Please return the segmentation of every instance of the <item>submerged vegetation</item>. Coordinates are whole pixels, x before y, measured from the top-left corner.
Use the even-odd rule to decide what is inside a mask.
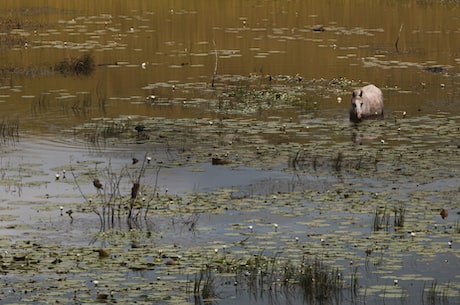
[[[370,304],[450,304],[459,300],[460,290],[456,268],[459,255],[458,177],[460,117],[454,112],[419,109],[416,115],[399,108],[387,112],[385,120],[350,124],[342,98],[363,81],[350,79],[359,75],[361,65],[375,76],[385,67],[385,95],[408,94],[392,82],[392,68],[417,69],[432,77],[448,77],[455,86],[454,67],[435,64],[434,59],[422,64],[400,61],[406,44],[402,25],[397,59],[362,38],[369,35],[378,40],[382,29],[350,28],[332,20],[325,25],[302,25],[303,20],[318,19],[313,13],[308,18],[278,18],[276,28],[251,18],[240,27],[213,27],[214,34],[250,41],[252,57],[241,50],[219,50],[205,41],[187,44],[175,40],[176,20],[201,15],[175,7],[162,12],[134,9],[122,16],[110,13],[76,17],[81,10],[60,14],[57,28],[41,32],[42,25],[20,17],[0,18],[0,47],[20,54],[24,67],[5,62],[2,102],[19,102],[30,98],[34,124],[42,120],[57,139],[43,144],[33,143],[25,155],[17,148],[2,155],[0,171],[4,195],[1,215],[0,262],[2,273],[0,299],[6,303],[31,303],[206,304],[233,303],[333,305]],[[298,75],[274,74],[265,58],[283,57],[300,40],[317,54],[301,55],[311,67],[325,53],[340,61],[341,72],[353,76],[311,79]],[[51,76],[64,85],[67,76],[73,76],[71,90],[50,85],[47,92],[31,92],[11,75]],[[19,118],[0,121],[0,134],[4,143],[19,140]],[[80,77],[92,75],[97,66],[93,54],[105,54],[100,58],[121,60],[103,67],[105,80]],[[428,92],[425,75],[416,75],[424,83],[408,85],[419,102]],[[454,107],[458,92],[448,81],[441,86],[449,107]],[[250,56],[249,75],[232,65],[243,56]],[[51,62],[42,64],[40,55],[52,49]],[[158,20],[164,28],[164,19],[171,25],[166,32],[152,27]],[[118,74],[137,78],[118,83]],[[229,66],[243,75],[223,74]],[[283,27],[284,20],[295,20],[296,25]],[[286,17],[293,10],[291,5],[282,10]],[[360,47],[349,43],[358,36]],[[265,41],[279,46],[271,50]],[[159,38],[167,32],[168,42]]]
[[[218,98],[209,102],[206,114],[199,118],[165,118],[137,116],[106,117],[88,120],[84,123],[61,131],[71,139],[88,145],[92,157],[66,163],[67,179],[53,180],[59,187],[70,185],[71,202],[45,221],[46,232],[55,232],[56,227],[71,231],[80,227],[93,237],[88,247],[64,246],[58,250],[48,245],[33,246],[18,244],[3,259],[8,275],[23,274],[37,269],[48,270],[49,281],[65,282],[60,299],[74,295],[76,300],[99,300],[177,303],[181,302],[216,303],[234,292],[253,297],[288,298],[295,303],[316,304],[349,304],[387,298],[404,300],[425,289],[424,299],[438,301],[455,297],[459,287],[433,275],[433,268],[408,275],[401,272],[413,257],[441,269],[450,268],[452,259],[437,261],[434,251],[446,256],[455,255],[458,220],[452,218],[457,190],[455,183],[456,168],[450,164],[458,159],[458,148],[450,139],[458,134],[458,116],[435,120],[429,116],[365,122],[359,126],[350,126],[348,121],[336,122],[307,113],[294,118],[273,116],[256,119],[250,114],[235,119],[232,115],[213,117]],[[243,174],[232,186],[202,191],[198,188],[178,193],[162,180],[169,170],[183,170],[182,174],[194,176],[217,168],[235,173],[245,172],[249,167],[271,173],[253,183],[243,183]],[[84,93],[60,103],[61,108],[84,116],[93,110],[105,107],[105,95],[98,92],[96,105],[91,94]],[[56,103],[52,95],[45,94],[33,100],[31,109],[34,114],[43,114]],[[102,262],[110,280],[103,285],[101,275],[92,273]],[[24,176],[41,176],[22,169],[14,182],[22,187]],[[107,147],[123,148],[117,159],[105,154]],[[54,200],[46,196],[45,207],[36,210],[60,209],[46,205],[67,196],[56,195]],[[434,133],[449,135],[434,142],[427,141]],[[435,290],[423,287],[435,280],[440,283]],[[39,287],[40,296],[53,293],[46,287]],[[143,274],[131,283],[124,280],[133,274]],[[21,300],[34,300],[32,293],[21,294]],[[439,214],[441,206],[451,213]],[[75,289],[91,280],[89,287]],[[198,103],[183,107],[203,107]],[[356,143],[353,133],[362,139]],[[21,283],[28,289],[32,289],[29,283]],[[65,274],[73,274],[72,282]],[[261,94],[262,90],[246,94]],[[5,293],[6,299],[15,297]]]

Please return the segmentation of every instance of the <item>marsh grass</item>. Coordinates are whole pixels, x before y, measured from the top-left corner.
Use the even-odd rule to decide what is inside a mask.
[[[342,168],[342,165],[344,157],[342,152],[338,152],[336,157],[333,162],[333,168],[336,170],[334,171],[340,172]]]
[[[84,127],[85,128],[74,129],[74,135],[81,134],[89,147],[97,150],[106,145],[108,139],[117,139],[119,140],[124,137],[132,126],[130,125],[128,121],[124,122],[123,121],[107,120],[102,120],[89,125]]]
[[[393,210],[394,212],[394,227],[396,228],[400,228],[404,227],[406,211],[405,205],[401,204],[399,206],[395,206]]]
[[[373,217],[373,231],[382,231],[380,230],[388,231],[392,228],[396,230],[400,228],[404,227],[406,213],[406,209],[404,204],[394,205],[393,209],[391,209],[386,206],[375,209]],[[393,222],[390,221],[393,215]],[[393,223],[393,226],[390,224]]]
[[[374,212],[373,221],[373,231],[378,231],[383,230],[388,231],[390,227],[390,222],[391,212],[386,206],[382,209],[376,208]]]
[[[193,294],[195,302],[195,304],[213,304],[213,300],[219,297],[218,296],[216,285],[216,281],[213,272],[209,266],[204,266],[198,273],[195,277],[193,290]]]
[[[55,67],[54,69],[60,73],[64,75],[75,75],[80,76],[78,75],[86,76],[92,74],[95,68],[95,61],[92,55],[88,53],[86,53],[80,56],[70,56],[64,60],[60,61]]]
[[[288,163],[290,168],[300,171],[310,169],[317,171],[326,169],[336,173],[362,171],[373,170],[377,169],[376,165],[378,161],[377,157],[374,157],[367,153],[363,153],[356,155],[351,155],[345,152],[339,151],[337,153],[331,152],[330,156],[322,154],[320,155],[302,148],[290,155]]]
[[[441,304],[449,304],[447,293],[449,288],[448,287],[448,286],[442,288],[438,286],[437,282],[433,281],[429,287],[423,289],[423,294],[424,296],[422,300],[427,301],[422,304],[432,305]]]
[[[0,133],[1,139],[4,144],[18,142],[19,140],[19,119],[8,119],[4,118],[4,119],[0,121]]]
[[[88,76],[92,74],[96,67],[94,58],[90,53],[86,53],[80,56],[69,57],[55,64],[46,64],[23,66],[0,66],[0,74],[13,75],[11,74],[23,75],[32,77],[37,75],[44,76],[52,75],[59,73],[65,76]],[[16,38],[17,35],[12,36],[8,34],[7,38],[0,36],[0,45],[27,43],[20,38]],[[8,38],[8,41],[3,41]]]
[[[343,286],[343,280],[340,272],[338,268],[331,267],[319,258],[311,259],[306,258],[301,261],[296,262],[289,260],[282,260],[279,256],[270,257],[264,256],[262,252],[249,259],[243,264],[235,266],[236,270],[236,278],[238,283],[245,283],[252,295],[257,295],[269,291],[272,293],[280,292],[277,288],[283,288],[283,291],[296,294],[300,293],[307,304],[339,304],[341,297]],[[355,284],[357,287],[357,277],[355,277]]]
[[[351,297],[354,299],[356,299],[358,295],[359,284],[358,281],[358,267],[356,267],[354,266],[350,275],[350,287]]]
[[[322,261],[318,259],[311,261],[306,261],[300,266],[298,274],[298,279],[305,299],[310,303],[317,301],[323,302],[324,301],[331,301],[337,304],[340,302],[341,292],[343,284],[338,268],[334,268],[327,265]]]

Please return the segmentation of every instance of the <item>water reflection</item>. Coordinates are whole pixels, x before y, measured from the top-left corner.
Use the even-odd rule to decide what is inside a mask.
[[[43,68],[82,51],[90,51],[99,67],[92,78],[81,78],[50,76],[31,77],[18,73],[6,75],[3,82],[4,109],[27,118],[26,109],[30,108],[30,100],[21,100],[21,96],[39,96],[44,93],[65,88],[70,95],[88,91],[94,94],[102,89],[107,98],[124,99],[134,96],[145,97],[157,91],[148,84],[166,84],[170,86],[187,83],[210,84],[215,64],[214,51],[219,51],[218,71],[218,75],[302,75],[303,79],[343,77],[376,83],[381,87],[394,87],[409,93],[403,96],[389,92],[387,104],[390,109],[403,105],[412,113],[419,103],[425,104],[447,91],[458,97],[458,92],[453,91],[455,68],[459,65],[455,52],[459,42],[455,16],[449,4],[422,4],[418,2],[387,2],[379,5],[368,3],[356,5],[351,2],[337,3],[295,2],[283,3],[230,1],[225,3],[177,2],[165,4],[133,3],[108,7],[103,1],[97,4],[84,2],[78,5],[48,2],[40,9],[25,1],[6,1],[2,8],[17,22],[3,28],[4,34],[27,37],[27,46],[17,45],[2,55],[4,64],[22,69]],[[137,109],[130,103],[116,103],[108,100],[109,116],[131,113],[153,114],[148,108]],[[181,90],[169,93],[158,89],[158,94],[167,99],[190,98],[198,93]],[[428,65],[445,67],[446,74],[425,73],[416,69]],[[338,109],[332,97],[320,101],[327,108]],[[404,24],[396,51],[393,46],[401,25]],[[422,92],[416,90],[420,83],[427,84]],[[393,18],[380,18],[382,10]],[[443,83],[447,86],[442,92],[439,83]],[[28,17],[25,21],[20,19],[21,13]],[[430,21],[443,20],[442,24]],[[361,18],[348,18],[357,15]]]

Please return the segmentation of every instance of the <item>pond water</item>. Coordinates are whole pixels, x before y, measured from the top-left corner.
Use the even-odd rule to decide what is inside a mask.
[[[460,4],[456,1],[135,1],[4,1],[0,6],[0,76],[1,144],[0,163],[3,193],[0,217],[2,275],[0,293],[0,303],[46,303],[239,304],[358,304],[460,304],[460,166]],[[352,89],[372,82],[384,91],[385,119],[350,124],[348,114]]]

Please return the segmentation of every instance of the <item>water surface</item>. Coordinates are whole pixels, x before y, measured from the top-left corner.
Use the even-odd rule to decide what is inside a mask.
[[[73,266],[73,252],[91,254],[95,246],[109,248],[116,253],[106,268],[111,272],[105,290],[112,289],[118,302],[194,303],[184,286],[205,264],[206,259],[220,261],[213,253],[243,262],[262,253],[298,263],[303,258],[318,258],[341,269],[346,278],[340,304],[363,302],[388,302],[407,304],[459,302],[459,229],[458,181],[460,104],[460,52],[459,3],[453,1],[232,1],[133,1],[123,2],[101,1],[2,1],[0,24],[0,77],[2,202],[2,258],[7,270],[1,295],[8,302],[36,302],[42,295],[53,301],[66,300],[75,295],[75,302],[94,301],[100,291],[92,280],[104,278],[89,258],[85,267],[55,272],[49,258],[58,252],[67,266]],[[142,177],[142,196],[155,203],[150,219],[136,227],[142,234],[129,241],[127,224],[123,220],[102,236],[98,215],[90,211],[88,199],[99,202],[101,196],[91,182],[97,177],[103,180],[107,193],[115,176],[123,176],[119,192],[128,199],[135,177]],[[351,89],[371,82],[382,88],[385,99],[385,120],[355,125],[347,121]],[[281,291],[275,298],[263,293],[268,287],[233,286],[234,276],[214,271],[220,289],[216,304],[283,302],[308,305],[308,301]],[[54,69],[57,63],[88,53],[97,65],[90,75],[62,75]],[[162,249],[185,258],[182,267],[172,272],[161,267],[155,253]],[[76,274],[60,292],[27,279],[38,275],[58,284],[68,271]],[[140,258],[157,263],[156,267],[141,274],[119,268]],[[399,229],[393,226],[394,215],[385,213],[401,206],[405,208],[405,225]],[[35,270],[16,264],[26,253],[37,258]],[[132,258],[128,245],[143,244],[147,250]],[[375,230],[375,217],[391,217],[388,226]],[[16,295],[8,289],[11,283],[22,285],[24,294]],[[354,271],[358,274],[359,286],[355,294],[350,287]],[[160,278],[164,279],[163,290],[150,287]],[[141,176],[140,167],[146,157],[152,159]],[[449,217],[443,220],[439,214],[441,208],[449,209]],[[127,277],[138,290],[123,286]],[[143,133],[133,129],[140,124],[147,129]],[[42,245],[33,252],[28,248],[36,243]],[[73,221],[65,212],[73,210]]]

